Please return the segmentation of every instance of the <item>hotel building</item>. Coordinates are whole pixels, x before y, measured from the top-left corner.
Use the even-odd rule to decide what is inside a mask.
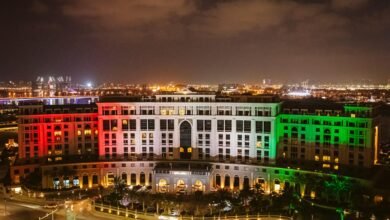
[[[291,164],[316,163],[325,169],[337,170],[340,165],[349,165],[369,167],[374,163],[378,127],[374,127],[373,111],[371,107],[360,107],[346,106],[340,111],[310,113],[311,109],[291,107],[288,102],[284,103],[274,96],[219,96],[215,94],[184,91],[179,93],[163,94],[145,97],[102,97],[96,105],[68,105],[58,106],[26,105],[20,107],[19,128],[19,158],[16,164],[11,167],[11,177],[14,184],[19,184],[22,178],[33,172],[40,172],[42,176],[42,184],[43,188],[92,187],[113,185],[114,176],[119,176],[129,185],[141,185],[150,186],[154,192],[174,192],[191,193],[194,189],[208,192],[221,188],[235,190],[258,183],[267,191],[279,191],[284,185],[289,184],[295,175],[311,171],[284,168]],[[354,158],[351,163],[351,152]]]
[[[278,115],[277,124],[278,160],[281,164],[313,166],[317,169],[321,168],[338,170],[341,166],[348,167],[370,167],[375,163],[377,159],[379,132],[379,124],[380,124],[376,107],[366,105],[346,104],[344,105],[331,102],[322,102],[314,101],[308,102],[284,101],[282,112]]]

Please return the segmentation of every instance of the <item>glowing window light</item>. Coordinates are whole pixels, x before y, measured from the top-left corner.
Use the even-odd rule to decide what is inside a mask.
[[[62,132],[60,131],[54,131],[54,136],[61,136],[62,134]]]
[[[183,153],[184,152],[184,148],[182,146],[180,149],[180,153]]]
[[[314,161],[319,161],[319,156],[317,155],[315,155],[314,159],[316,160]]]
[[[81,130],[77,130],[77,135],[80,136],[81,136]]]
[[[189,153],[192,153],[192,148],[191,147],[187,149],[188,154]]]
[[[316,195],[315,191],[311,191],[310,194],[311,199],[313,199],[317,196]]]
[[[91,129],[85,129],[84,131],[84,135],[91,135],[92,133]]]
[[[339,169],[339,166],[338,165],[334,165],[334,169],[337,170]]]
[[[180,108],[179,111],[179,115],[185,115],[185,109],[184,108]]]
[[[339,163],[339,158],[335,158],[334,162],[337,163]]]
[[[275,183],[274,188],[275,192],[279,192],[281,187],[280,188],[280,183]]]
[[[323,168],[330,168],[330,164],[323,164]]]
[[[62,159],[62,157],[55,157],[55,161],[61,161]]]

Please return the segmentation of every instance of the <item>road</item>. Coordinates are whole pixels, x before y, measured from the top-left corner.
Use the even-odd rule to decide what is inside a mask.
[[[56,220],[113,220],[124,219],[124,217],[120,217],[115,215],[96,212],[92,211],[91,202],[87,199],[73,204],[74,205],[63,206],[59,207],[58,211],[54,213],[53,219]],[[40,205],[28,204],[23,201],[7,200],[6,205],[6,215],[4,215],[4,200],[0,199],[0,220],[36,220],[40,217],[47,216],[45,215],[53,210],[51,209],[45,209]],[[267,217],[262,215],[261,219],[267,220],[284,219],[284,218],[271,216]],[[156,217],[152,216],[138,216],[142,219],[157,219]],[[248,218],[243,217],[238,219],[245,219],[254,220],[259,219],[251,216]],[[52,220],[52,216],[48,216],[45,220]],[[166,219],[177,219],[179,218],[172,217]],[[228,218],[230,219],[236,219],[235,218]]]
[[[6,205],[6,215],[4,215],[4,201],[5,200],[1,199],[0,206],[0,220],[34,220],[44,216],[48,213],[52,211],[52,209],[46,209],[39,205],[25,203],[18,201],[7,200]],[[71,207],[66,208],[62,206],[54,215],[54,220],[92,220],[118,219],[110,216],[100,216],[91,212],[91,208],[90,204],[86,199],[73,205],[73,212]],[[45,219],[47,220],[51,220],[51,216]]]
[[[38,205],[24,204],[18,202],[8,201],[6,203],[6,215],[4,215],[4,208],[5,208],[4,204],[4,200],[1,200],[0,205],[0,220],[15,220],[34,219],[38,219],[39,216],[41,216],[45,215],[46,211],[46,210],[41,209]]]

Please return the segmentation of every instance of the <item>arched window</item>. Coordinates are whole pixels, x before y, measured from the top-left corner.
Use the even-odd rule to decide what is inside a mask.
[[[215,184],[217,187],[221,186],[221,176],[218,174],[216,174],[216,179]]]
[[[191,124],[187,121],[183,121],[180,126],[180,158],[183,159],[191,159],[192,150],[191,145]]]
[[[92,177],[92,184],[95,185],[99,184],[98,181],[98,175],[94,174]]]
[[[197,191],[203,191],[203,184],[200,180],[196,180],[194,186],[194,190]]]
[[[279,192],[281,188],[280,185],[280,181],[277,179],[275,179],[274,182],[274,190],[275,192]]]
[[[225,181],[224,182],[225,188],[230,188],[230,176],[226,175],[225,177]]]
[[[88,175],[83,175],[83,180],[82,178],[83,186],[84,187],[88,187],[89,181]]]
[[[131,174],[131,178],[130,182],[131,180],[131,185],[134,185],[132,186],[136,185],[136,175],[137,174],[133,173]]]
[[[56,178],[53,178],[53,185],[54,189],[59,189],[60,183],[60,181],[58,177],[54,177]]]
[[[248,188],[250,187],[249,179],[246,175],[244,178],[244,182],[243,183],[245,189],[245,187]]]
[[[234,188],[238,188],[239,186],[239,176],[236,175],[234,178],[233,188],[234,186]]]
[[[127,174],[126,173],[122,173],[121,178],[123,182],[127,185]]]
[[[145,173],[141,172],[140,177],[140,185],[145,185]]]

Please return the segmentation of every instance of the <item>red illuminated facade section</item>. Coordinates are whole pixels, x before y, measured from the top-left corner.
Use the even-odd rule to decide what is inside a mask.
[[[60,161],[73,155],[83,155],[85,156],[98,154],[98,135],[97,112],[97,108],[95,104],[89,105],[56,105],[52,106],[40,105],[28,105],[20,106],[19,111],[19,159],[30,161],[44,160],[48,162],[56,161]]]

